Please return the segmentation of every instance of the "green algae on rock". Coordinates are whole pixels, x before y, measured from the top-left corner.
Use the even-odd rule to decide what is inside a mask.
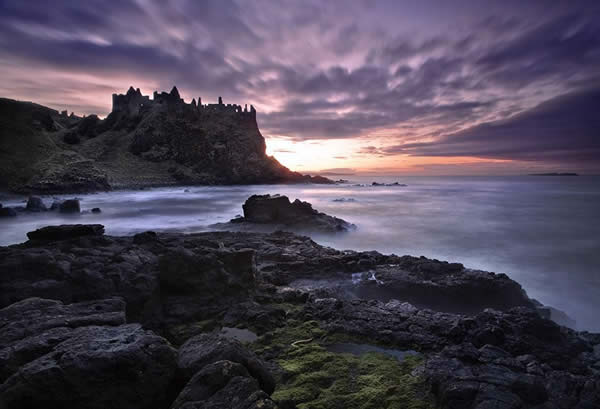
[[[272,397],[276,402],[293,402],[299,409],[352,408],[405,408],[424,409],[432,407],[419,377],[411,374],[414,369],[422,363],[422,358],[411,356],[400,362],[395,358],[376,352],[371,352],[358,356],[349,354],[329,352],[320,344],[313,343],[292,349],[278,360],[279,365],[285,370],[289,380],[279,385]]]

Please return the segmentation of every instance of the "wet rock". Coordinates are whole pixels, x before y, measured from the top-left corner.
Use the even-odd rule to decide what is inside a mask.
[[[261,390],[256,379],[251,376],[244,365],[227,360],[221,360],[207,365],[195,374],[185,386],[171,407],[173,409],[199,407],[221,408],[226,409],[277,408],[271,400],[268,394]]]
[[[5,217],[15,217],[17,216],[17,212],[12,208],[8,207],[2,207],[0,204],[0,218]]]
[[[91,212],[96,214],[101,213],[101,209],[96,207],[97,208],[93,208],[92,207]]]
[[[253,226],[258,227],[267,225],[300,230],[326,232],[343,232],[354,230],[356,226],[341,219],[321,213],[314,209],[310,203],[301,201],[297,199],[293,202],[290,202],[287,196],[273,195],[254,195],[247,199],[243,206],[244,217],[232,219],[227,225],[238,228],[245,227],[251,229]]]
[[[47,209],[46,205],[43,202],[41,198],[34,196],[30,196],[27,202],[26,206],[26,210],[30,212],[37,212],[46,211]]]
[[[166,394],[175,372],[175,351],[166,340],[148,331],[143,330],[139,324],[129,324],[115,327],[93,326],[77,328],[71,333],[69,338],[59,343],[48,353],[30,362],[21,368],[0,386],[0,398],[5,406],[17,409],[37,406],[102,408],[111,407],[146,408],[159,406],[168,403]]]
[[[31,240],[63,240],[85,236],[102,236],[104,233],[104,226],[99,224],[77,224],[73,225],[47,226],[31,232],[27,233],[28,238]]]
[[[59,212],[62,213],[80,213],[80,203],[78,199],[70,199],[63,201],[59,206]]]
[[[228,338],[216,333],[210,334],[201,334],[190,339],[179,348],[178,361],[178,366],[184,377],[188,379],[207,365],[224,360],[235,362],[244,366],[251,375],[257,379],[262,389],[270,394],[274,391],[275,386],[275,382],[265,363],[253,353],[246,349],[241,343],[234,339]]]

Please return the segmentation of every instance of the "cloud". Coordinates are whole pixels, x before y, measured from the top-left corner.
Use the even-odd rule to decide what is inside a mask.
[[[593,162],[600,163],[600,116],[598,112],[600,105],[600,85],[594,88],[570,93],[556,97],[533,108],[503,120],[484,123],[427,143],[406,143],[388,147],[383,150],[386,154],[407,154],[413,156],[470,156],[483,158],[559,162]]]

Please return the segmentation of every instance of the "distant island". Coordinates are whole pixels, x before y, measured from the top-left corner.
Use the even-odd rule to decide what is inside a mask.
[[[559,173],[553,172],[555,173],[539,173],[529,174],[529,176],[580,176],[576,173]]]
[[[112,112],[104,120],[95,115],[81,117],[66,111],[61,112],[33,103],[0,98],[0,188],[19,193],[36,193],[45,194],[87,192],[126,188],[172,185],[215,185],[280,183],[334,183],[325,177],[304,175],[290,170],[266,153],[266,143],[257,125],[255,108],[251,105],[224,104],[220,96],[217,103],[203,104],[200,97],[186,104],[175,87],[169,92],[154,92],[153,98],[143,95],[140,90],[130,87],[126,94],[112,94]]]

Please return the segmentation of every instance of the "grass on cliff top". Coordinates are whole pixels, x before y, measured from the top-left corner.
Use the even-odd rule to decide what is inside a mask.
[[[287,326],[274,331],[265,339],[259,340],[255,347],[258,353],[272,353],[276,351],[276,361],[286,372],[277,383],[277,387],[271,398],[283,405],[293,403],[299,409],[401,409],[431,409],[433,405],[420,378],[410,373],[423,362],[421,357],[410,356],[399,362],[396,358],[376,352],[368,353],[359,356],[330,352],[323,346],[337,337],[328,337],[315,320],[306,322],[289,322]],[[297,340],[310,340],[310,342],[291,344]]]

